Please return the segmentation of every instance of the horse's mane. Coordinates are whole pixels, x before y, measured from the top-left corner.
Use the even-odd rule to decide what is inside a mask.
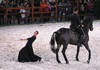
[[[93,17],[91,16],[85,16],[83,20],[83,21],[82,25],[83,23],[86,27],[87,26],[89,22],[93,22]]]

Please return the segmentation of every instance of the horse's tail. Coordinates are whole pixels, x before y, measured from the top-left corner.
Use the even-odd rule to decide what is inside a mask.
[[[51,38],[50,43],[51,47],[50,47],[53,53],[56,53],[55,43],[56,39],[56,34],[58,33],[54,32]]]
[[[53,53],[56,53],[55,42],[58,43],[60,41],[60,37],[62,33],[63,35],[66,31],[66,28],[62,28],[60,29],[53,33],[53,34],[50,41],[51,49]]]

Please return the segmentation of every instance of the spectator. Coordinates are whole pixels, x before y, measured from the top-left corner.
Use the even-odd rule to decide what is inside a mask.
[[[0,0],[0,5],[2,2],[2,0]]]
[[[22,3],[21,2],[21,7],[20,11],[22,20],[21,24],[24,24],[25,22],[25,15],[26,17],[25,13],[26,11],[27,10],[23,9],[24,8],[24,4]]]
[[[34,0],[34,6],[36,6],[40,7],[40,0]]]
[[[48,17],[47,19],[49,13],[50,7],[49,2],[45,0],[42,0],[40,3],[41,9],[40,7],[41,16],[43,16],[43,19],[40,19],[44,21],[42,22],[44,22],[48,21]],[[47,17],[46,18],[46,16],[47,16]]]
[[[72,13],[72,5],[70,1],[66,1],[68,2],[65,4],[67,4],[66,11],[66,16],[68,16],[64,19],[67,20],[69,21],[70,19],[69,15],[70,16]]]
[[[41,19],[37,17],[40,17],[40,13],[36,13],[36,12],[40,12],[40,8],[34,8],[34,15],[35,19],[34,17],[34,22],[38,23],[40,20]],[[36,7],[40,7],[40,0],[34,0],[34,6]]]
[[[4,18],[5,14],[4,16],[5,11],[3,3],[1,3],[0,6],[0,24],[4,24],[5,22],[4,23]]]
[[[13,23],[13,19],[12,21],[13,18],[13,14],[12,16],[13,11],[14,10],[10,9],[8,11],[8,24],[12,24]],[[13,6],[13,1],[8,1],[8,8],[12,8]]]
[[[58,21],[63,21],[61,20],[66,18],[65,15],[66,15],[67,3],[63,0],[60,2],[59,1],[58,7],[59,5],[58,10],[59,10],[58,13],[58,17],[59,15]]]
[[[18,24],[20,24],[20,20],[21,16],[20,13],[20,9],[18,9],[16,10],[17,14],[16,16]],[[17,7],[20,8],[20,7],[19,3]]]
[[[49,3],[51,7],[51,17],[53,17],[57,16],[55,15],[56,13],[56,4],[55,0],[51,0]],[[53,18],[53,19],[54,19],[55,18]],[[51,19],[51,21],[52,21],[52,20]]]
[[[51,14],[50,11],[51,13],[51,7],[48,0],[46,2],[47,6],[46,11],[47,21],[49,21],[49,18]]]
[[[84,4],[81,4],[80,7],[80,13],[84,14],[85,8],[84,9]]]
[[[26,14],[25,18],[26,16],[27,19],[25,23],[30,23],[30,12],[31,14],[30,9],[26,9],[27,14]],[[26,4],[26,8],[30,7],[29,6],[29,4]]]
[[[88,12],[90,12],[90,11],[92,7],[92,3],[89,1],[88,0],[87,5]]]

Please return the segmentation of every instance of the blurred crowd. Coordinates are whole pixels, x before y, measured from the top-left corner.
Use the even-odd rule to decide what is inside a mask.
[[[58,2],[55,0],[32,0],[34,1],[30,0],[2,0],[2,2],[0,4],[0,24],[6,24],[7,22],[6,23],[5,18],[8,22],[8,24],[12,24],[16,23],[21,24],[28,23],[32,23],[32,21],[37,22],[42,22],[55,21],[55,20],[59,22],[62,21],[66,21],[70,20],[70,17],[69,17],[72,13],[73,7],[75,7],[76,3],[75,1],[71,0],[58,0]],[[95,12],[94,11],[94,6],[95,0],[79,0],[79,10],[80,14],[91,13]],[[31,18],[33,15],[34,19]],[[32,16],[32,12],[34,13]],[[8,14],[5,13],[9,12],[8,13]],[[8,19],[8,20],[6,19],[7,17]],[[6,9],[7,8],[9,9]],[[15,8],[17,9],[14,9]]]
[[[80,13],[94,13],[95,4],[96,0],[80,0],[79,5],[80,9]]]

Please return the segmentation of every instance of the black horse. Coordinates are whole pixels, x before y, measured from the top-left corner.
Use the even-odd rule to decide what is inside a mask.
[[[65,52],[67,48],[68,44],[77,45],[77,51],[76,56],[76,60],[79,61],[78,57],[80,48],[82,46],[78,45],[78,41],[79,35],[77,32],[75,32],[68,28],[60,28],[60,29],[53,33],[53,34],[50,41],[51,49],[56,55],[56,59],[58,63],[62,63],[61,62],[59,59],[58,53],[61,46],[62,44],[63,46],[62,53],[65,60],[68,65],[69,62],[65,54]],[[89,39],[89,35],[88,34],[89,30],[92,31],[93,29],[93,18],[89,16],[85,16],[85,17],[82,24],[85,26],[82,28],[82,29],[84,33],[84,36],[82,41],[82,45],[84,45],[87,50],[89,54],[88,58],[87,63],[89,63],[91,58],[91,51],[88,44]],[[55,41],[57,45],[57,48],[55,48]]]

